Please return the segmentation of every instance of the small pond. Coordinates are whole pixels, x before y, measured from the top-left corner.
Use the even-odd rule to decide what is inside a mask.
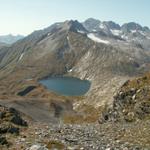
[[[88,92],[89,89],[91,84],[90,81],[86,80],[81,80],[77,78],[71,77],[49,77],[51,78],[40,80],[39,82],[45,86],[50,90],[54,92],[58,93],[62,95],[71,96],[79,96],[83,95]]]

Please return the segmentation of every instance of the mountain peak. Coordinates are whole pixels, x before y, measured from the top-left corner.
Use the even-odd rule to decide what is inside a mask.
[[[101,21],[98,20],[93,18],[90,18],[88,19],[83,22],[83,26],[88,30],[90,31],[95,30],[97,30],[99,28]]]
[[[70,31],[79,32],[77,31],[81,32],[79,31],[83,32],[87,32],[87,31],[81,23],[76,20],[70,20],[68,21],[69,20],[65,21],[65,25],[66,23],[69,27],[69,28]]]
[[[126,31],[137,30],[142,30],[142,26],[137,23],[133,22],[128,22],[130,23],[126,23],[122,25],[122,30]]]
[[[97,24],[101,22],[100,20],[93,18],[89,18],[85,20],[85,22],[89,22],[90,24],[90,22],[94,23],[98,23]]]
[[[105,21],[103,22],[108,28],[113,29],[120,30],[121,26],[120,28],[120,25],[112,21]]]

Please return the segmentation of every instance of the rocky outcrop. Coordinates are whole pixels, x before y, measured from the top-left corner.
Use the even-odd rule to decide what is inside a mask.
[[[3,145],[8,144],[7,140],[4,135],[9,134],[7,133],[14,134],[18,135],[20,131],[20,127],[27,127],[27,122],[21,118],[20,113],[16,110],[13,108],[8,108],[4,106],[0,105],[0,145]]]
[[[1,121],[6,121],[12,123],[16,125],[25,126],[27,126],[27,122],[22,119],[19,112],[13,108],[8,108],[4,106],[0,105],[0,117]]]
[[[121,88],[118,93],[114,96],[114,99],[112,108],[106,108],[101,117],[100,121],[119,121],[132,122],[140,120],[150,119],[150,74],[146,74],[145,76],[132,80],[128,80]]]

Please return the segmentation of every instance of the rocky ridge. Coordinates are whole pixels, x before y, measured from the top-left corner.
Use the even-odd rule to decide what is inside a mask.
[[[131,80],[126,81],[124,84],[116,94],[115,93],[113,104],[111,108],[106,108],[106,109],[103,114],[102,118],[104,118],[100,121],[112,121],[116,122],[120,121],[131,122],[135,122],[141,120],[149,120],[150,111],[149,113],[150,105],[149,101],[150,97],[149,93],[150,89],[149,87],[150,83],[150,74],[148,73],[144,76]]]

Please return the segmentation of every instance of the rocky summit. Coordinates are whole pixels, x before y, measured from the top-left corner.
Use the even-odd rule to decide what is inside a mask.
[[[14,149],[37,150],[58,149],[77,150],[75,149],[86,150],[107,150],[150,149],[149,132],[149,117],[150,113],[149,108],[149,94],[150,76],[148,72],[150,69],[150,29],[135,22],[131,22],[120,25],[112,21],[102,21],[92,18],[90,18],[82,22],[75,20],[70,20],[55,23],[44,29],[35,31],[29,35],[9,45],[2,43],[0,47],[0,139],[1,149]],[[79,96],[67,96],[59,94],[49,90],[46,86],[42,85],[40,81],[52,77],[75,77],[84,80],[88,80],[91,86],[89,90],[86,94]]]

